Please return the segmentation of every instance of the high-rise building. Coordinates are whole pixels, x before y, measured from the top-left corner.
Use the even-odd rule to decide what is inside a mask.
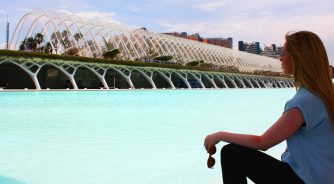
[[[264,46],[264,50],[260,53],[260,55],[274,58],[279,59],[282,53],[283,49],[283,47],[277,47],[276,44],[271,44],[271,46]]]
[[[262,52],[261,51],[260,55],[270,57],[275,58],[279,57],[277,55],[276,49],[275,51],[276,47],[277,46],[272,46],[275,45],[276,44],[272,44],[271,46],[264,46],[264,48]]]
[[[248,42],[239,41],[238,43],[238,47],[239,51],[242,51],[255,54],[260,54],[261,52],[260,47],[260,43],[258,42],[246,43]]]
[[[230,38],[224,39],[226,38],[207,38],[203,39],[203,42],[211,44],[220,46],[228,48],[231,48],[232,50],[233,46],[233,39],[229,37]]]
[[[277,49],[276,44],[271,44],[272,48],[274,52],[277,52]]]
[[[169,33],[162,33],[165,34],[179,37],[186,38],[192,40],[206,43],[211,44],[228,48],[233,48],[233,40],[231,37],[225,38],[205,38],[201,37],[199,33],[195,33],[195,34],[188,35],[187,32],[180,32],[182,33],[175,32],[171,32]]]
[[[181,37],[186,38],[187,38],[187,32],[181,32],[180,36],[181,34]]]
[[[283,46],[279,46],[278,48],[277,46],[277,53],[280,57],[283,53]]]
[[[188,39],[202,42],[203,40],[203,38],[198,34],[200,33],[194,33],[196,34],[188,35],[187,37]]]

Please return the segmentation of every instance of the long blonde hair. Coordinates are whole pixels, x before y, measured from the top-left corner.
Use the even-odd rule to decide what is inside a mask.
[[[295,87],[298,88],[302,86],[317,96],[321,98],[327,109],[328,114],[331,120],[333,127],[334,125],[334,92],[329,63],[327,54],[324,46],[320,38],[315,34],[311,32],[307,31],[300,31],[292,34],[288,34],[285,36],[286,42],[286,48],[291,56],[292,64],[293,75],[294,79]]]

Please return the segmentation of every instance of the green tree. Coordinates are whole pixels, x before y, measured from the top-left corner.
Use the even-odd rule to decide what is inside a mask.
[[[152,60],[158,56],[159,54],[155,52],[152,48],[149,48],[147,52],[144,53],[146,53],[144,57],[143,58],[143,59],[147,59]]]
[[[19,50],[30,50],[35,51],[36,45],[35,39],[32,37],[27,37],[29,38],[25,38],[21,43],[19,47]]]
[[[52,53],[52,49],[51,44],[52,43],[48,42],[44,45],[43,44],[44,39],[44,35],[40,33],[38,33],[34,36],[36,37],[29,37],[24,39],[21,43],[19,47],[19,50],[31,50],[34,52],[39,51],[37,52]],[[51,40],[52,42],[52,37]]]
[[[26,39],[24,39],[21,43],[19,47],[19,50],[23,51],[24,49],[25,51],[26,45]]]
[[[74,34],[74,39],[75,39],[78,44],[79,42],[83,37],[83,34],[79,32],[78,32]]]
[[[38,33],[34,36],[36,37],[34,38],[36,43],[41,44],[44,40],[44,35],[40,33]]]
[[[25,45],[25,49],[33,50],[34,52],[34,46],[36,46],[35,41],[33,37],[28,37],[26,40]]]
[[[104,43],[107,50],[109,51],[114,49],[114,47],[112,43],[107,41],[105,38],[106,37],[102,37]]]
[[[41,53],[43,48],[41,45],[43,43],[44,39],[44,35],[40,33],[37,33],[34,38],[33,49],[35,50],[39,50]]]
[[[58,37],[59,39],[61,35],[59,31],[55,32],[54,31],[51,35],[50,40],[51,38],[51,42],[54,47],[54,48],[57,55],[58,48],[58,44],[59,42]]]
[[[121,52],[117,49],[113,49],[109,51],[108,51],[103,54],[103,58],[113,59]]]
[[[45,46],[42,47],[42,52],[47,53],[52,53],[53,50],[50,42],[47,42]]]
[[[186,63],[186,66],[197,66],[204,63],[204,60],[196,60],[194,61],[193,61]]]
[[[72,44],[71,45],[70,37],[69,39],[70,34],[68,30],[63,30],[62,34],[61,32],[62,39],[60,41],[61,44],[63,45],[64,49],[70,48]]]
[[[163,61],[169,61],[173,59],[173,56],[157,56],[159,57],[155,57],[154,60]]]

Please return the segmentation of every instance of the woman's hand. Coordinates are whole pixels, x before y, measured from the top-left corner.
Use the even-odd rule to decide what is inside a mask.
[[[209,153],[210,148],[214,146],[218,143],[219,143],[220,139],[219,136],[220,138],[220,132],[216,132],[218,133],[211,134],[206,136],[204,144],[206,151]]]

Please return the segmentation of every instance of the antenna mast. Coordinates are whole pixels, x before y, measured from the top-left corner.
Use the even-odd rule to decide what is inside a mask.
[[[9,24],[8,19],[8,15],[7,13],[7,17],[6,30],[6,48],[4,48],[8,50],[9,48]]]

